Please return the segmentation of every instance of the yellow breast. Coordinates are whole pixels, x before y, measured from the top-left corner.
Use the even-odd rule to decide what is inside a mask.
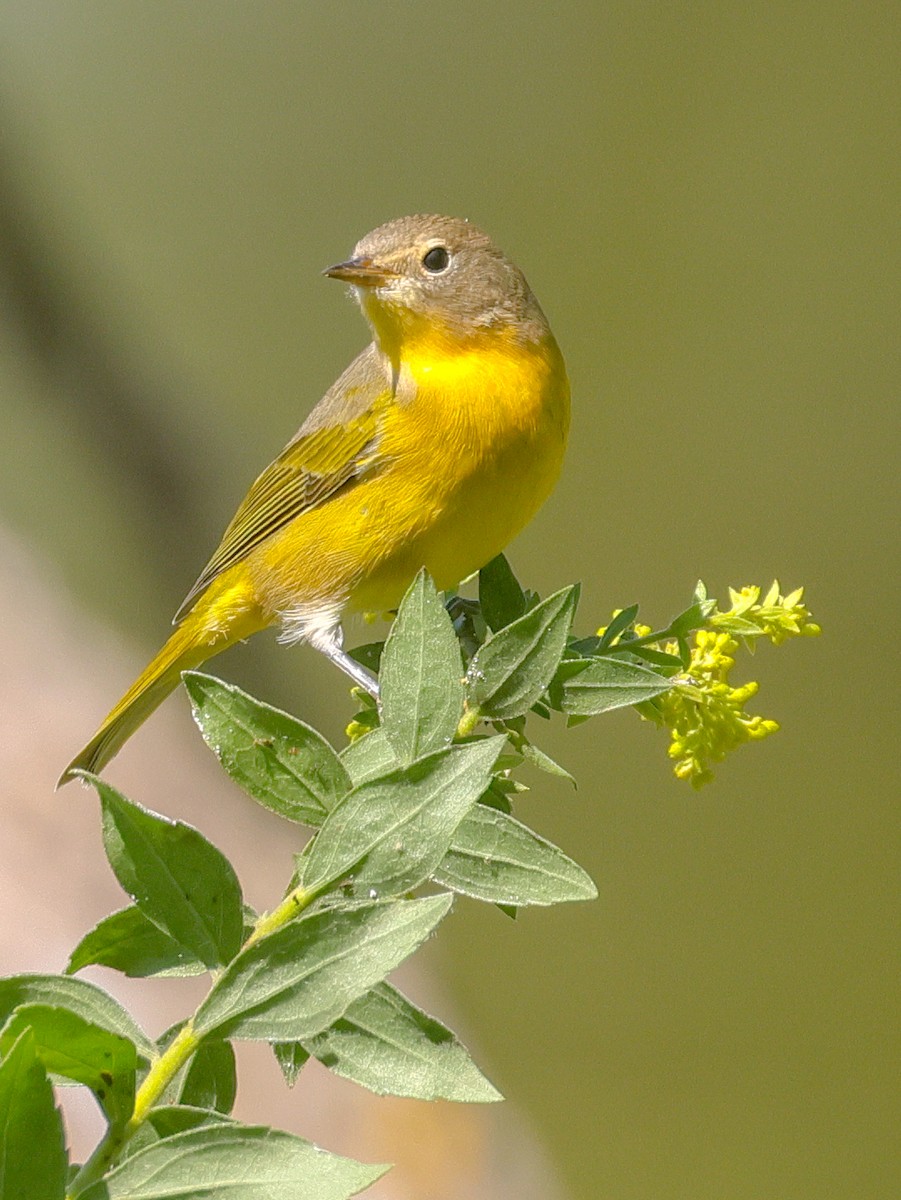
[[[569,388],[562,357],[552,337],[540,345],[516,343],[511,337],[483,337],[461,352],[441,353],[441,344],[413,345],[403,356],[398,392],[399,402],[386,425],[382,447],[391,462],[379,490],[379,538],[384,538],[382,562],[354,587],[350,605],[357,609],[394,607],[417,569],[425,565],[440,588],[450,588],[498,554],[527,523],[552,490],[560,471],[569,421]],[[361,521],[375,514],[371,497],[359,496]]]
[[[507,336],[482,334],[462,347],[434,339],[405,345],[399,366],[397,398],[385,417],[378,451],[385,465],[367,479],[301,516],[271,541],[253,563],[257,593],[270,610],[313,607],[379,611],[394,609],[417,571],[424,565],[441,589],[450,588],[498,554],[527,523],[552,489],[560,470],[569,422],[569,388],[562,357],[552,336],[537,344],[522,344]]]

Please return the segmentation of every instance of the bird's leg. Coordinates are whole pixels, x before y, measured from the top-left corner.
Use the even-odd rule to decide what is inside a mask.
[[[350,656],[343,648],[343,634],[339,624],[326,629],[319,629],[307,633],[307,639],[312,646],[324,654],[359,686],[376,699],[379,697],[379,685],[377,677],[365,667]]]

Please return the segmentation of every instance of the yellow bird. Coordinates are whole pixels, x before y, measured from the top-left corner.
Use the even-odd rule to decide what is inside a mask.
[[[60,778],[63,784],[77,768],[97,772],[180,681],[181,673],[267,626],[280,623],[282,642],[310,642],[370,693],[377,694],[377,681],[342,649],[341,619],[344,612],[393,610],[419,569],[425,566],[440,589],[450,588],[495,557],[531,518],[550,492],[560,472],[569,423],[569,387],[563,358],[544,315],[521,272],[481,231],[462,219],[420,214],[391,221],[362,238],[350,259],[325,270],[326,276],[351,283],[374,338],[327,392],[286,447],[254,483],[175,618],[176,630]]]

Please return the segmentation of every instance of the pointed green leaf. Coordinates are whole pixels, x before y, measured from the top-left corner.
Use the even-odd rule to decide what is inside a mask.
[[[478,804],[455,832],[451,848],[433,876],[436,882],[473,898],[505,905],[549,905],[567,901],[582,901],[596,898],[597,892],[594,884],[586,872],[555,846],[509,815]]]
[[[424,571],[420,571],[405,595],[385,644],[379,677],[382,725],[400,762],[408,763],[451,744],[461,716],[463,704],[463,672],[460,648],[449,617],[431,579]]]
[[[149,1119],[144,1121],[124,1145],[120,1156],[122,1160],[142,1150],[147,1146],[157,1142],[161,1139]],[[77,1170],[73,1167],[70,1177],[70,1185],[77,1174]]]
[[[578,587],[572,586],[558,592],[536,606],[519,619],[492,636],[476,653],[467,672],[468,703],[486,717],[504,720],[526,714],[548,686],[564,652],[578,597]]]
[[[509,797],[515,793],[515,782],[495,776],[492,780],[491,785],[480,799],[479,803],[484,806],[492,807],[506,813],[512,812],[512,804]]]
[[[551,702],[566,714],[585,717],[595,715],[614,709],[639,703],[667,691],[672,685],[672,681],[647,668],[611,657],[563,662],[550,689]]]
[[[590,636],[582,638],[570,638],[567,645],[566,656],[574,658],[585,657],[590,657],[597,654],[602,640],[599,636]]]
[[[79,943],[72,953],[66,968],[66,974],[72,974],[89,965],[101,965],[116,969],[130,977],[142,977],[160,975],[193,975],[205,973],[207,967],[146,917],[136,905],[131,905],[101,920]]]
[[[254,699],[240,689],[203,673],[193,671],[182,674],[191,701],[195,720],[207,744],[217,756],[226,772],[259,803],[289,820],[318,826],[340,797],[349,789],[350,782],[334,750],[319,732],[286,713]]]
[[[341,760],[354,785],[358,785],[365,780],[380,776],[401,765],[384,730],[378,728],[349,744],[341,753]]]
[[[717,614],[714,623],[717,630],[729,633],[734,637],[738,637],[755,639],[764,635],[765,631],[757,624],[741,616],[725,614]]]
[[[636,603],[623,609],[612,618],[602,634],[598,648],[599,652],[605,650],[626,630],[631,626],[638,614],[640,608]]]
[[[649,645],[645,645],[629,650],[629,653],[655,666],[662,667],[670,671],[678,671],[683,667],[679,656],[663,651]]]
[[[383,1174],[387,1167],[362,1164],[327,1152],[293,1135],[268,1128],[219,1123],[178,1133],[140,1150],[83,1193],[78,1200],[199,1200],[226,1197],[230,1200],[344,1200],[364,1190]]]
[[[377,676],[380,674],[381,659],[386,641],[382,640],[360,645],[349,650],[348,655]]]
[[[523,758],[543,772],[566,780],[576,787],[576,781],[570,773],[536,745],[524,739],[518,746]]]
[[[492,767],[506,740],[501,736],[441,750],[406,767],[360,784],[330,815],[312,844],[304,871],[304,885],[312,890],[321,888],[352,873],[356,889],[370,889],[389,896],[411,890],[428,878],[445,854],[457,826],[489,784]]]
[[[9,1049],[0,1065],[0,1200],[63,1200],[66,1190],[68,1166],[61,1115],[54,1102],[53,1092],[45,1068],[36,1053],[32,1034],[25,1031]]]
[[[273,1043],[273,1052],[288,1086],[293,1088],[304,1065],[309,1061],[310,1055],[300,1042]]]
[[[462,597],[454,593],[446,595],[445,606],[456,636],[459,642],[464,662],[468,662],[479,647],[487,638],[489,631],[481,611],[480,602]]]
[[[67,1008],[87,1021],[133,1042],[144,1059],[156,1056],[156,1047],[120,1004],[100,988],[83,980],[64,976],[31,974],[0,978],[0,1026],[4,1023],[15,1008],[28,1004],[39,1004]]]
[[[479,600],[483,617],[490,629],[496,632],[520,618],[526,612],[526,597],[505,556],[500,554],[479,571]]]
[[[204,1126],[234,1123],[230,1117],[214,1109],[204,1108],[183,1104],[174,1104],[166,1103],[151,1109],[142,1128],[150,1126],[156,1135],[148,1141],[151,1143],[162,1138],[169,1138],[178,1133]]]
[[[198,1034],[281,1042],[302,1040],[322,1031],[340,1017],[351,1002],[385,976],[415,950],[449,911],[452,897],[445,893],[425,899],[377,902],[342,909],[332,908],[295,920],[243,951],[224,972],[197,1012],[194,1024]]]
[[[179,1104],[205,1109],[212,1109],[224,1114],[230,1113],[235,1101],[237,1086],[236,1067],[234,1051],[230,1042],[208,1037],[201,1044],[190,1061],[180,1086],[177,1100]]]
[[[87,1086],[93,1091],[112,1124],[122,1124],[131,1115],[134,1105],[137,1058],[135,1046],[131,1041],[89,1022],[69,1009],[41,1004],[26,1004],[14,1010],[0,1033],[0,1053],[6,1053],[24,1031],[30,1029],[34,1038],[34,1047],[46,1070]]]
[[[380,1095],[394,1095],[427,1100],[441,1099],[462,1102],[488,1102],[500,1100],[501,1096],[476,1067],[466,1050],[450,1030],[415,1006],[398,991],[386,983],[380,983],[353,1002],[340,1020],[328,1029],[305,1043],[306,1049],[332,1071],[359,1084]]]
[[[97,789],[101,800],[104,847],[118,881],[147,917],[198,959],[211,968],[227,963],[237,953],[242,941],[243,919],[241,889],[234,871],[227,859],[193,827],[178,821],[172,821],[128,800],[99,777],[79,773]]]
[[[694,601],[689,607],[672,620],[669,629],[670,635],[677,637],[683,636],[704,625],[708,617],[716,609],[716,600],[708,599],[703,583],[699,582],[696,587]]]

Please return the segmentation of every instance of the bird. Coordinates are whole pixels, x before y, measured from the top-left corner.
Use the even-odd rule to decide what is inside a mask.
[[[268,626],[279,625],[281,642],[309,644],[323,653],[358,685],[377,696],[378,681],[343,649],[342,617],[354,612],[392,612],[421,568],[427,570],[440,590],[449,589],[494,559],[534,515],[559,477],[569,427],[570,389],[564,359],[540,305],[519,268],[478,228],[465,219],[419,214],[385,222],[358,241],[350,258],[326,269],[323,275],[350,285],[373,337],[311,411],[294,437],[254,482],[174,618],[175,631],[63,772],[58,787],[80,772],[98,773],[179,682],[182,673]]]

